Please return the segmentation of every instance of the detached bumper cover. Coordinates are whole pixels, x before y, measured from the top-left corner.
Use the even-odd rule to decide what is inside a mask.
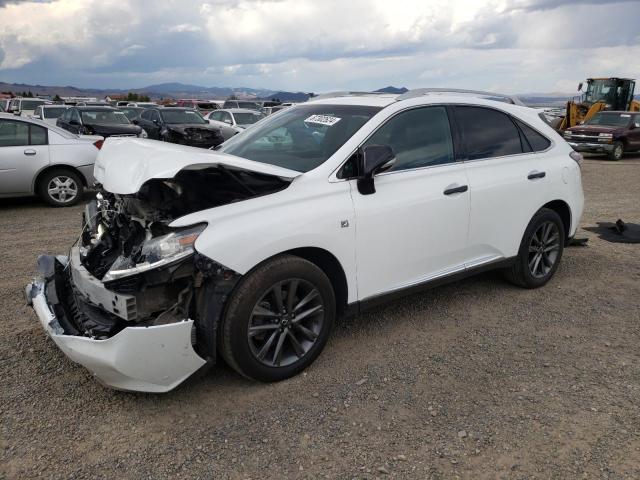
[[[25,288],[27,301],[34,309],[44,329],[62,351],[73,361],[83,366],[93,373],[100,382],[109,387],[122,390],[160,393],[172,390],[206,363],[193,349],[192,340],[193,320],[189,319],[176,323],[146,327],[127,327],[108,339],[100,340],[82,336],[67,334],[52,309],[50,304],[58,302],[54,279],[46,276],[41,272],[42,277],[36,279]],[[64,257],[57,257],[56,261],[65,265],[68,260]]]

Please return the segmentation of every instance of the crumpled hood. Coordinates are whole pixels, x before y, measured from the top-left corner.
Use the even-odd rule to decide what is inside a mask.
[[[111,124],[89,123],[85,122],[85,126],[93,130],[95,134],[103,136],[118,135],[136,135],[140,134],[142,129],[138,125],[118,124]]]
[[[179,134],[184,135],[189,131],[192,132],[198,131],[203,132],[211,132],[215,133],[220,132],[218,128],[209,125],[199,124],[172,124],[166,126],[167,130],[179,133]]]
[[[145,182],[154,178],[173,178],[180,170],[206,168],[221,165],[227,168],[251,171],[283,178],[292,179],[300,175],[300,172],[209,150],[138,138],[111,138],[106,140],[96,159],[94,173],[96,180],[101,183],[104,189],[114,194],[132,194],[138,192]]]

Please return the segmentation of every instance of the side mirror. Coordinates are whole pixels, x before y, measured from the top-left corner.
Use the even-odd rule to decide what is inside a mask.
[[[21,111],[20,110],[16,108],[16,109],[11,110],[11,113],[15,114],[13,115],[19,116],[21,115]]]
[[[636,129],[639,128],[640,128],[640,122],[637,122],[633,124],[632,127]]]
[[[131,123],[135,125],[138,125],[139,123],[138,119],[136,118],[132,120],[131,119]]]
[[[396,157],[391,147],[387,145],[368,145],[358,151],[359,163],[359,167],[360,175],[357,182],[359,192],[363,195],[375,194],[374,175],[390,169],[396,163]]]
[[[578,85],[578,89],[576,90],[581,91],[583,86],[583,82],[580,82]]]

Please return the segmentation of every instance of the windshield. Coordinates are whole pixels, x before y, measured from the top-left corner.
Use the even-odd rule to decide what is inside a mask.
[[[194,110],[165,110],[161,112],[163,120],[168,124],[208,124],[207,120],[204,119],[201,114]]]
[[[88,124],[129,124],[130,122],[123,112],[103,109],[92,111],[81,111],[81,115],[83,123]]]
[[[29,110],[34,110],[39,106],[45,104],[46,102],[42,100],[23,100],[21,104],[21,109],[24,110],[31,111]]]
[[[585,123],[589,125],[595,125],[618,126],[622,127],[628,125],[631,119],[631,115],[625,114],[598,113],[593,117],[586,122]]]
[[[118,109],[130,120],[132,120],[138,117],[143,110],[142,108],[133,108],[135,107],[122,108],[122,107]]]
[[[256,103],[252,102],[247,102],[239,101],[238,104],[238,108],[252,109],[256,110],[260,108],[259,107]]]
[[[198,108],[206,110],[211,110],[216,109],[216,105],[211,103],[199,103],[197,104]]]
[[[307,172],[322,164],[374,115],[379,111],[380,107],[360,106],[307,105],[288,109],[277,115],[268,117],[265,121],[232,138],[223,144],[221,151],[237,156],[302,172]]]
[[[43,108],[44,116],[46,118],[57,118],[61,116],[67,109],[68,108],[60,107],[54,107],[52,108]]]
[[[616,82],[608,79],[602,80],[593,80],[588,84],[587,91],[585,95],[585,100],[588,102],[593,103],[601,101],[608,103],[612,103],[615,99],[617,88]]]
[[[233,114],[237,125],[247,125],[252,124],[265,117],[266,116],[262,114],[257,112],[256,113],[250,112],[241,112]]]

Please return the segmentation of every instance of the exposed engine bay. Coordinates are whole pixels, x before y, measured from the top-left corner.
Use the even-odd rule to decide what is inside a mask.
[[[128,326],[153,326],[176,322],[186,318],[195,319],[201,349],[209,354],[214,349],[211,324],[205,317],[219,314],[224,298],[216,296],[216,292],[229,291],[240,276],[195,251],[194,242],[207,225],[201,224],[179,229],[168,227],[172,221],[187,214],[276,192],[287,187],[290,181],[269,175],[240,170],[231,170],[219,165],[214,167],[181,170],[173,179],[149,179],[136,194],[118,195],[103,190],[84,208],[82,233],[78,245],[72,248],[68,266],[61,272],[66,281],[58,281],[57,290],[66,296],[63,305],[67,311],[58,316],[67,334],[88,336],[95,339],[109,338]]]

